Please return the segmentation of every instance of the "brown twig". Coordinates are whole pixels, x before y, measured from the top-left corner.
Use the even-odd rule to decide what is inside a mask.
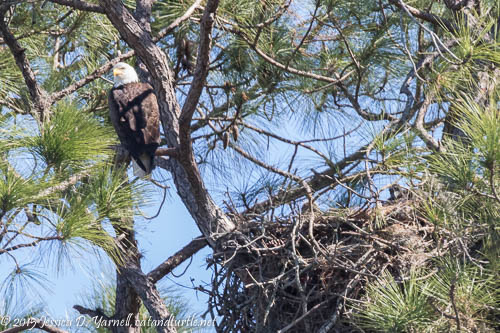
[[[455,292],[457,276],[452,281],[451,285],[450,286],[449,295],[450,299],[455,315],[455,319],[457,327],[457,331],[460,332],[461,332],[461,327],[458,309],[457,308],[455,300]]]

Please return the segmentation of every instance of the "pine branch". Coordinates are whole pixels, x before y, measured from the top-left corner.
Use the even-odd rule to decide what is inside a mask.
[[[243,39],[248,45],[252,49],[265,61],[270,64],[288,73],[321,81],[334,84],[338,84],[342,82],[353,74],[356,70],[352,70],[348,72],[341,77],[336,73],[334,73],[335,78],[297,69],[288,65],[282,63],[267,54],[259,48],[257,47],[256,43],[251,41],[244,31],[240,29],[238,25],[222,18],[218,19],[227,24],[223,29],[227,30],[237,35]]]
[[[354,153],[338,162],[333,166],[323,172],[314,174],[307,182],[311,189],[316,192],[328,186],[332,183],[331,177],[336,174],[340,174],[344,168],[359,161],[365,154],[368,145],[364,145],[355,152]],[[295,188],[280,192],[270,199],[257,203],[241,214],[244,215],[252,213],[259,214],[272,208],[273,204],[280,203],[280,204],[289,202],[302,197],[306,195],[306,188],[303,186],[298,186]]]
[[[455,26],[445,19],[441,17],[418,9],[408,5],[399,0],[390,0],[389,2],[395,5],[399,8],[404,10],[405,8],[412,15],[417,18],[421,19],[425,21],[433,24],[437,27],[441,27],[444,26],[448,31],[453,32],[457,30]]]
[[[54,93],[48,98],[52,104],[69,95],[91,82],[99,78],[106,73],[111,70],[112,67],[119,62],[123,61],[130,58],[135,55],[135,51],[132,50],[114,59],[107,62],[93,72],[82,79],[61,90]]]
[[[62,240],[63,240],[63,238],[59,236],[53,236],[49,237],[39,237],[34,241],[30,243],[26,243],[20,244],[4,249],[0,249],[0,254],[9,252],[17,250],[22,248],[33,247],[34,247],[39,243],[43,241]]]
[[[182,16],[176,19],[167,27],[161,30],[158,34],[157,40],[162,38],[171,32],[177,27],[192,16],[195,10],[199,8],[202,2],[202,0],[196,0],[188,9]]]
[[[38,84],[33,70],[23,48],[21,46],[6,24],[5,15],[9,7],[4,5],[0,6],[0,31],[3,36],[3,38],[15,59],[17,65],[21,71],[30,94],[31,99],[39,115],[41,120],[44,120],[50,106],[50,103],[48,103],[47,94]]]

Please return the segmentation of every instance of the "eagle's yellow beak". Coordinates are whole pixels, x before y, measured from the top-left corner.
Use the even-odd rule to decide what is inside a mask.
[[[121,70],[117,68],[116,67],[113,71],[113,75],[116,76],[118,76],[122,74],[122,70]]]

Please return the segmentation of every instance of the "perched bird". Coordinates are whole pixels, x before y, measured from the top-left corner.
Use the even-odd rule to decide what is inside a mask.
[[[129,152],[133,160],[134,171],[134,175],[142,178],[151,173],[154,167],[154,158],[155,152],[160,143],[159,118],[159,109],[156,96],[151,85],[147,83],[140,83],[138,76],[133,67],[125,63],[120,62],[113,67],[114,85],[110,91],[108,101],[111,121],[119,138],[121,143]]]

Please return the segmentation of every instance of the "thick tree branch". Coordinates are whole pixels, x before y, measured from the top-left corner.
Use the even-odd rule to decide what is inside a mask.
[[[155,0],[136,0],[136,4],[135,17],[147,31],[151,32],[151,26],[150,26],[152,10],[152,6]]]
[[[139,23],[124,6],[120,1],[100,0],[101,5],[106,8],[108,17],[128,44],[132,47],[141,58],[151,75],[160,107],[160,114],[167,144],[171,148],[179,147],[180,142],[179,135],[179,117],[181,113],[173,85],[174,81],[165,53],[155,43],[150,34],[141,27]],[[204,235],[212,247],[216,247],[216,240],[223,235],[233,230],[236,226],[232,222],[215,203],[206,189],[197,166],[193,153],[189,150],[181,150],[179,158],[170,160],[168,164],[174,180],[178,193]]]
[[[166,260],[161,264],[154,269],[147,275],[151,282],[155,283],[171,272],[174,269],[207,245],[207,243],[204,237],[201,236],[194,239],[180,250]]]
[[[160,148],[155,151],[155,156],[166,156],[173,157],[175,158],[179,156],[179,150],[176,148]]]
[[[179,121],[180,131],[180,137],[181,149],[183,148],[192,149],[190,137],[190,127],[192,118],[202,92],[208,72],[209,56],[212,38],[211,37],[212,30],[215,18],[215,14],[220,0],[208,0],[200,25],[200,39],[196,66],[192,83],[184,104]]]
[[[142,271],[138,266],[121,267],[122,272],[121,273],[127,280],[130,286],[132,286],[135,291],[140,297],[144,305],[154,320],[166,322],[170,318],[171,314],[166,306],[157,289],[154,282],[151,281]],[[177,332],[176,326],[165,326],[158,326],[156,328],[159,333],[172,333]]]

